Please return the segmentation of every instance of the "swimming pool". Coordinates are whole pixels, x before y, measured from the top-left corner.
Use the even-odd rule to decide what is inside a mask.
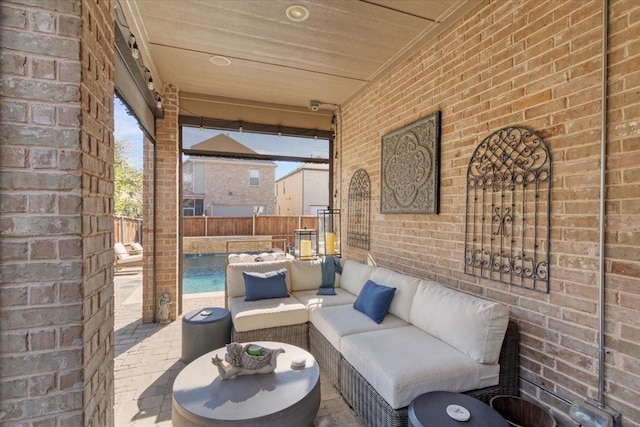
[[[226,254],[204,254],[199,256],[187,255],[183,256],[182,265],[182,278],[183,294],[192,294],[197,293],[223,291],[225,276],[224,270],[226,259]]]

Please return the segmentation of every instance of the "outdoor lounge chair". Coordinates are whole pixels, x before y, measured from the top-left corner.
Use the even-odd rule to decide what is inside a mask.
[[[137,242],[133,242],[127,245],[131,248],[128,251],[130,255],[142,254],[143,252],[143,248],[141,244]]]
[[[141,266],[143,261],[143,256],[142,252],[134,254],[129,253],[123,243],[118,242],[114,245],[114,249],[116,257],[115,266],[116,270],[125,267],[130,267]]]

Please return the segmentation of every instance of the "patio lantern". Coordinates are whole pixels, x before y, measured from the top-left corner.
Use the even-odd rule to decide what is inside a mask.
[[[339,209],[325,209],[317,211],[318,235],[318,244],[317,251],[318,255],[324,256],[328,255],[340,257],[341,255],[340,222],[340,216],[341,214]]]
[[[303,229],[296,229],[294,233],[294,240],[295,244],[294,249],[295,258],[301,260],[312,260],[316,259],[316,247],[317,233],[315,229],[307,229],[306,227]]]

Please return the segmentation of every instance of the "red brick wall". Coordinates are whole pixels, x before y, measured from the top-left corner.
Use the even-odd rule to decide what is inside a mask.
[[[111,2],[99,4],[79,0],[44,2],[1,2],[0,68],[1,76],[0,200],[1,259],[0,305],[0,423],[10,425],[108,425],[113,423],[113,329],[112,278],[113,246],[112,193],[112,153],[113,43]]]
[[[346,209],[349,180],[358,168],[366,168],[372,183],[372,227],[370,252],[379,264],[441,282],[450,286],[508,304],[521,330],[521,388],[522,393],[555,408],[560,425],[576,425],[566,419],[567,405],[542,390],[541,386],[567,399],[597,398],[598,209],[602,27],[601,1],[486,1],[375,85],[343,107],[340,195],[340,206]],[[640,172],[640,3],[636,1],[610,0],[609,104],[606,243],[606,404],[622,412],[625,426],[640,426]],[[550,294],[541,294],[463,274],[466,169],[475,146],[491,132],[510,125],[527,126],[542,135],[553,158]],[[438,110],[442,111],[439,215],[380,215],[380,137]],[[366,252],[344,245],[345,256],[365,260]]]

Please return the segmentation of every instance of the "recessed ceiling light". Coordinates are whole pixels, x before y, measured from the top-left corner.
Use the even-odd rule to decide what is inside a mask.
[[[305,6],[301,5],[290,5],[286,10],[286,16],[291,20],[296,22],[300,22],[306,20],[309,16],[309,10]]]
[[[227,58],[223,56],[215,55],[210,57],[210,62],[215,65],[220,66],[229,66],[232,62]]]

